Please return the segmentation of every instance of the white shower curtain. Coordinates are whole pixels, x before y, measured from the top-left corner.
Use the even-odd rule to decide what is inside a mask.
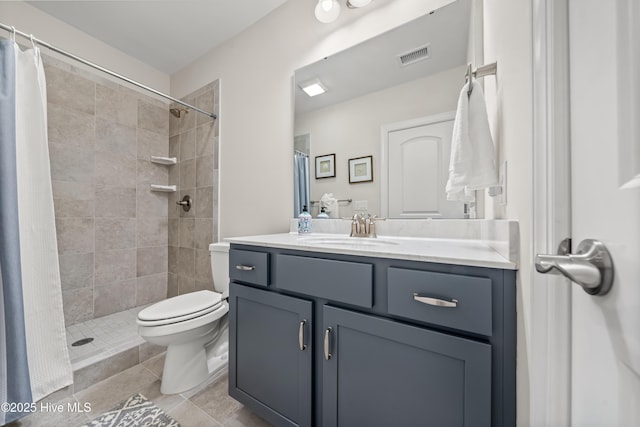
[[[2,98],[4,112],[11,111],[1,117],[5,132],[0,132],[3,160],[2,164],[12,172],[2,177],[2,192],[10,195],[0,203],[1,234],[11,241],[11,245],[0,246],[0,270],[2,274],[3,300],[9,295],[12,305],[23,304],[17,312],[9,308],[6,302],[1,306],[4,332],[2,338],[12,333],[13,325],[23,325],[24,338],[11,336],[1,346],[0,362],[8,372],[18,366],[24,372],[18,376],[1,378],[0,390],[7,396],[23,399],[29,395],[34,402],[59,389],[71,384],[73,380],[65,333],[49,158],[47,132],[46,84],[42,61],[37,47],[22,51],[15,42],[3,40],[0,52],[3,56],[0,86],[7,95]],[[26,356],[23,347],[17,349],[10,340],[26,341]],[[8,421],[21,414],[6,414]],[[17,222],[19,233],[14,233]]]
[[[16,88],[16,153],[18,180],[18,205],[20,228],[23,292],[29,366],[33,399],[38,400],[56,390],[72,383],[72,373],[67,346],[64,322],[50,167],[47,130],[47,110],[46,83],[43,65],[38,47],[22,51],[16,46],[17,59]]]

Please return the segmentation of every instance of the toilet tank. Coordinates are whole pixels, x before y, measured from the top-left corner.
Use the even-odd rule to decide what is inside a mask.
[[[227,242],[220,242],[218,243],[213,243],[209,245],[212,274],[214,285],[214,290],[223,295],[223,298],[228,296],[229,282],[229,250],[230,244]]]

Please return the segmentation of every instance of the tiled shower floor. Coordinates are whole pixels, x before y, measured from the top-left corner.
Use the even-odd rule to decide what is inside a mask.
[[[145,307],[138,307],[125,311],[75,324],[66,328],[67,341],[73,372],[106,359],[121,352],[135,347],[146,342],[137,334],[136,316]],[[79,340],[90,337],[95,339],[90,343],[75,347],[70,344]]]

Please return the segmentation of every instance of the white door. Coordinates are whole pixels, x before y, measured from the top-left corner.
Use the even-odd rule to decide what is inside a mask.
[[[572,285],[572,344],[571,417],[573,426],[640,426],[640,189],[637,185],[640,168],[640,100],[640,52],[640,2],[636,0],[570,0],[569,16],[571,124],[572,212],[572,234],[574,249],[578,242],[586,238],[601,240],[610,251],[615,269],[615,279],[610,292],[604,296],[590,296],[577,285]]]
[[[381,168],[387,168],[386,180],[381,187],[389,192],[381,198],[383,216],[391,218],[463,218],[463,202],[451,202],[446,200],[445,186],[447,182],[453,124],[453,119],[447,116],[447,120],[443,120],[443,115],[428,119],[424,119],[425,124],[418,125],[414,122],[403,125],[398,123],[383,136],[383,157],[387,161]]]

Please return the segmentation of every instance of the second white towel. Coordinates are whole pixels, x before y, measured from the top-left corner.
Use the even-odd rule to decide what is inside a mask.
[[[447,200],[471,201],[475,199],[474,191],[497,184],[497,175],[495,163],[495,150],[489,126],[484,96],[481,86],[474,81],[466,83],[460,92],[453,131],[451,153],[449,169],[449,178],[446,186]],[[469,83],[473,86],[472,94],[468,95]]]

